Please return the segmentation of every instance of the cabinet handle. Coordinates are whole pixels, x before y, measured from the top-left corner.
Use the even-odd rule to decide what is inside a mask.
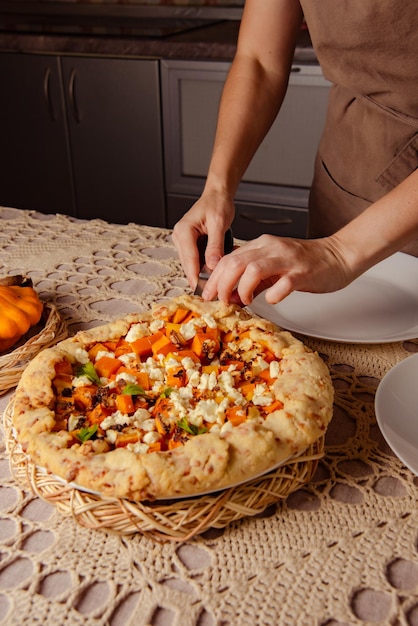
[[[45,71],[43,85],[44,97],[50,118],[54,123],[58,118],[55,113],[52,101],[50,87],[51,73],[51,69],[49,66]]]
[[[76,69],[72,68],[70,75],[68,89],[70,105],[75,121],[78,123],[81,121],[77,105],[75,94]]]
[[[259,218],[247,213],[241,212],[240,217],[256,223],[267,225],[281,225],[292,224],[293,220],[289,218],[273,219],[275,218]]]

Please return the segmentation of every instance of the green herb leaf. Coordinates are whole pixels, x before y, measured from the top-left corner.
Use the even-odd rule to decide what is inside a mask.
[[[200,428],[194,424],[190,424],[186,418],[183,418],[177,422],[177,425],[183,430],[189,434],[194,435],[192,436],[203,434],[207,432],[209,430],[205,427]]]
[[[88,362],[80,366],[77,371],[77,376],[86,376],[90,381],[99,385],[102,384],[92,362],[88,360]]]
[[[169,387],[167,387],[161,392],[160,397],[163,398],[168,398],[170,395],[174,390],[173,388]]]
[[[140,386],[136,384],[128,384],[123,388],[121,393],[124,395],[139,395],[146,396],[145,390]]]
[[[89,427],[84,427],[80,429],[79,433],[76,434],[76,437],[83,443],[92,438],[96,433],[98,429],[98,424],[96,423]]]

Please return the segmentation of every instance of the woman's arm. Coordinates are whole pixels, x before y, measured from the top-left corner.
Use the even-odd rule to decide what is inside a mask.
[[[302,13],[298,0],[246,0],[235,57],[226,82],[219,109],[217,130],[205,190],[219,190],[233,196],[240,181],[254,154],[278,113],[286,92],[297,37],[302,19]]]
[[[208,234],[206,262],[210,269],[214,267],[223,254],[224,233],[232,222],[234,215],[233,199],[238,185],[252,158],[278,113],[286,91],[297,37],[302,19],[302,13],[298,0],[247,0],[243,13],[236,53],[225,84],[220,104],[215,142],[206,182],[202,196],[185,216],[174,227],[173,238],[190,284],[194,287],[199,269],[196,241],[199,234]]]
[[[224,301],[234,300],[248,305],[257,293],[267,288],[266,299],[269,303],[277,303],[295,290],[318,293],[335,291],[344,287],[375,264],[418,238],[418,169],[390,192],[371,205],[361,214],[333,235],[321,239],[303,240],[264,235],[246,244],[220,260],[208,281],[203,296],[207,299],[219,298]]]

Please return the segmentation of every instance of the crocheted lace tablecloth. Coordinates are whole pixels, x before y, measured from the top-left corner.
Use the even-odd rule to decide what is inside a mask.
[[[417,479],[387,447],[374,418],[374,395],[380,379],[397,363],[418,350],[418,340],[387,345],[352,345],[302,338],[322,355],[330,368],[336,392],[334,417],[326,437],[325,455],[312,482],[257,517],[245,518],[221,530],[210,530],[190,541],[161,543],[139,534],[127,538],[84,528],[29,491],[12,477],[4,445],[0,450],[0,624],[14,625],[165,626],[338,626],[367,624],[416,626],[418,622],[418,534]],[[189,290],[168,230],[135,225],[114,225],[98,220],[85,222],[61,215],[49,215],[0,208],[0,274],[21,273],[30,275],[41,297],[55,304],[72,333],[148,307],[154,302]],[[0,399],[3,411],[12,392]]]

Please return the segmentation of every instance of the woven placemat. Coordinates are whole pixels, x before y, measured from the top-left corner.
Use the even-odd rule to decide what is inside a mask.
[[[4,413],[4,425],[6,436],[6,445],[9,455],[12,472],[17,481],[28,483],[35,494],[52,504],[65,516],[71,516],[81,525],[91,529],[103,530],[123,535],[142,533],[159,540],[186,541],[210,528],[221,528],[244,517],[260,514],[269,506],[285,498],[311,480],[316,470],[319,459],[324,456],[324,436],[318,440],[290,462],[269,473],[238,486],[211,494],[173,500],[150,502],[134,502],[124,499],[102,497],[79,489],[35,466],[17,443],[13,435],[12,421],[13,397],[9,402]]]
[[[28,332],[22,342],[17,345],[15,349],[0,355],[0,395],[4,394],[10,389],[16,386],[24,369],[30,360],[43,349],[49,347],[66,338],[68,334],[66,325],[60,316],[56,307],[51,303],[45,303],[41,321]]]

